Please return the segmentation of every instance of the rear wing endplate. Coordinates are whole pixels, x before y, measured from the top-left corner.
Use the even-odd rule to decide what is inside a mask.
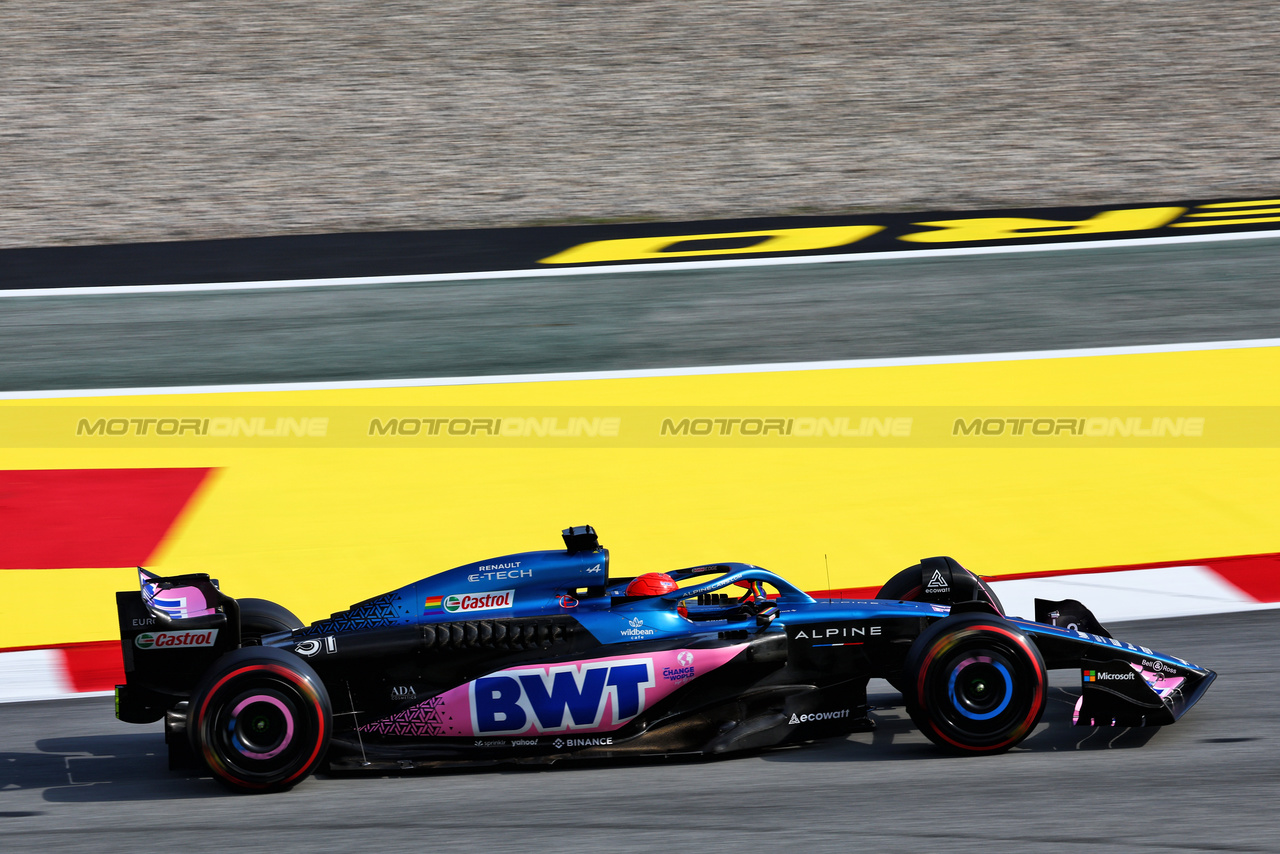
[[[160,625],[194,629],[225,624],[234,638],[238,638],[240,630],[239,608],[234,598],[227,596],[220,591],[217,580],[204,573],[195,573],[163,578],[138,566],[139,582],[143,604]]]

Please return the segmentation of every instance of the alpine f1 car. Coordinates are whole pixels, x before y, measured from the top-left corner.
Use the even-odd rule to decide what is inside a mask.
[[[317,769],[382,771],[450,765],[661,755],[723,755],[869,730],[868,680],[880,676],[902,691],[911,719],[939,748],[979,755],[1007,750],[1028,736],[1045,711],[1048,669],[1079,668],[1083,680],[1074,723],[1095,726],[1158,726],[1174,722],[1200,698],[1216,674],[1176,657],[1113,638],[1079,602],[1036,600],[1034,621],[1007,616],[989,584],[948,557],[930,557],[890,578],[874,599],[819,601],[765,568],[739,563],[707,565],[631,578],[611,578],[608,552],[589,526],[564,530],[565,549],[510,554],[449,569],[306,625],[274,602],[229,597],[205,574],[160,578],[140,568],[141,590],[117,593],[127,683],[116,688],[116,715],[122,722],[164,722],[172,768],[195,760],[234,791],[287,789]]]

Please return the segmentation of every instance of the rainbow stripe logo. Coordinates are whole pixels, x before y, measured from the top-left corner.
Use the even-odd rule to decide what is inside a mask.
[[[425,603],[425,611],[440,610],[442,606],[442,596],[435,596],[427,599]]]

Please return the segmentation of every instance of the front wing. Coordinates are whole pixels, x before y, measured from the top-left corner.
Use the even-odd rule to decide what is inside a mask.
[[[1081,674],[1082,691],[1074,712],[1074,724],[1094,726],[1159,726],[1173,723],[1196,703],[1216,678],[1216,673],[1174,656],[1100,634],[1017,619],[1009,620],[1033,637],[1050,669],[1079,667]]]

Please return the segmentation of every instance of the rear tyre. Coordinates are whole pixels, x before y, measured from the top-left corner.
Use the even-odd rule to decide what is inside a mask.
[[[1046,704],[1047,670],[1040,652],[1027,635],[1003,619],[983,614],[963,614],[936,622],[918,637],[908,653],[905,670],[907,710],[915,724],[932,742],[949,751],[967,754],[988,754],[1006,751],[1028,736],[1040,720]]]
[[[268,600],[249,598],[237,600],[240,610],[241,632],[241,646],[260,646],[263,635],[284,631],[291,631],[302,627],[303,623],[291,612],[282,606]]]
[[[246,647],[227,653],[216,663],[193,694],[189,710],[188,731],[193,749],[219,782],[236,792],[264,792],[288,789],[311,773],[326,756],[332,729],[332,708],[326,689],[313,669],[294,655],[271,647]]]

